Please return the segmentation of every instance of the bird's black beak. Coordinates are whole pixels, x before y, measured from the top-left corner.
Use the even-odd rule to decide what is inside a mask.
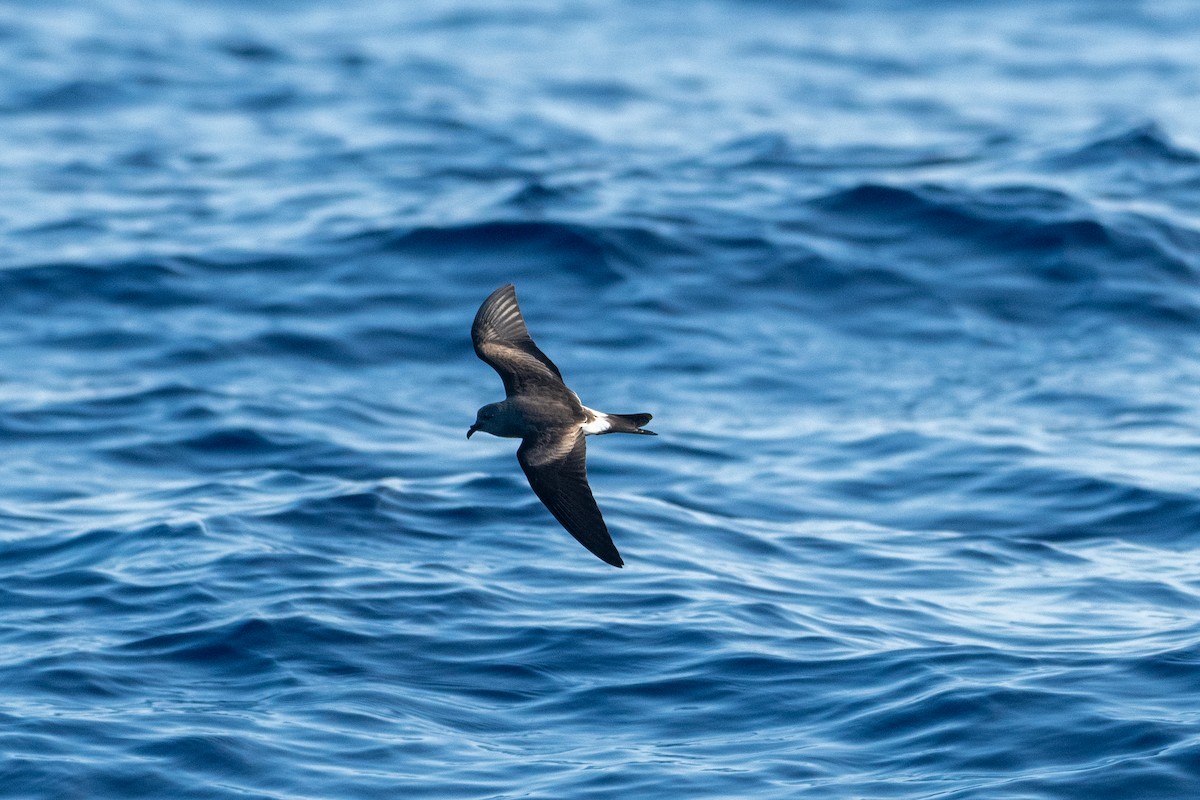
[[[468,439],[471,438],[472,434],[478,430],[476,426],[472,425],[468,430],[466,435]]]

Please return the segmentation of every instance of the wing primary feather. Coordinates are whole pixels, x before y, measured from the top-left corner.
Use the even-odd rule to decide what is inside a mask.
[[[510,390],[510,382],[518,387],[523,378],[521,354],[533,358],[536,364],[525,364],[537,371],[536,363],[549,371],[549,376],[562,383],[562,376],[555,364],[539,349],[530,336],[517,301],[514,284],[509,283],[495,290],[483,303],[477,313],[472,326],[472,341],[477,355],[496,370],[505,382],[506,390]]]

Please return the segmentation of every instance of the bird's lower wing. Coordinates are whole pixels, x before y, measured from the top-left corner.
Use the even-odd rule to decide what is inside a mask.
[[[613,542],[587,482],[586,469],[586,448],[583,433],[577,429],[562,429],[544,433],[524,440],[517,453],[518,459],[534,492],[553,515],[568,532],[587,549],[602,560],[616,567],[623,567],[623,561]]]

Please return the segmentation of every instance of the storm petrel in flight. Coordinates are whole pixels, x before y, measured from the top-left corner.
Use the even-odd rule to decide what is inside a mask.
[[[577,395],[566,386],[556,365],[533,343],[517,303],[514,285],[508,284],[494,291],[482,304],[472,324],[472,339],[476,355],[501,375],[507,399],[481,407],[467,437],[480,430],[497,436],[523,439],[516,456],[535,494],[559,522],[581,544],[600,559],[618,568],[624,563],[611,538],[589,486],[586,473],[586,436],[611,433],[655,434],[641,427],[652,419],[652,414],[606,414],[583,406]]]

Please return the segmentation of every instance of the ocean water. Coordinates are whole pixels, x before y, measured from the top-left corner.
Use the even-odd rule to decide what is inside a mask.
[[[1200,790],[1200,8],[1189,2],[816,3],[641,0],[210,3],[54,0],[0,5],[0,798],[547,798],[1194,798]],[[486,294],[513,280],[533,335],[589,406],[654,414],[658,438],[605,436],[589,443],[590,480],[627,566],[614,570],[581,549],[531,495],[509,440],[464,436],[478,406],[503,397],[499,379],[470,349],[469,322]]]

